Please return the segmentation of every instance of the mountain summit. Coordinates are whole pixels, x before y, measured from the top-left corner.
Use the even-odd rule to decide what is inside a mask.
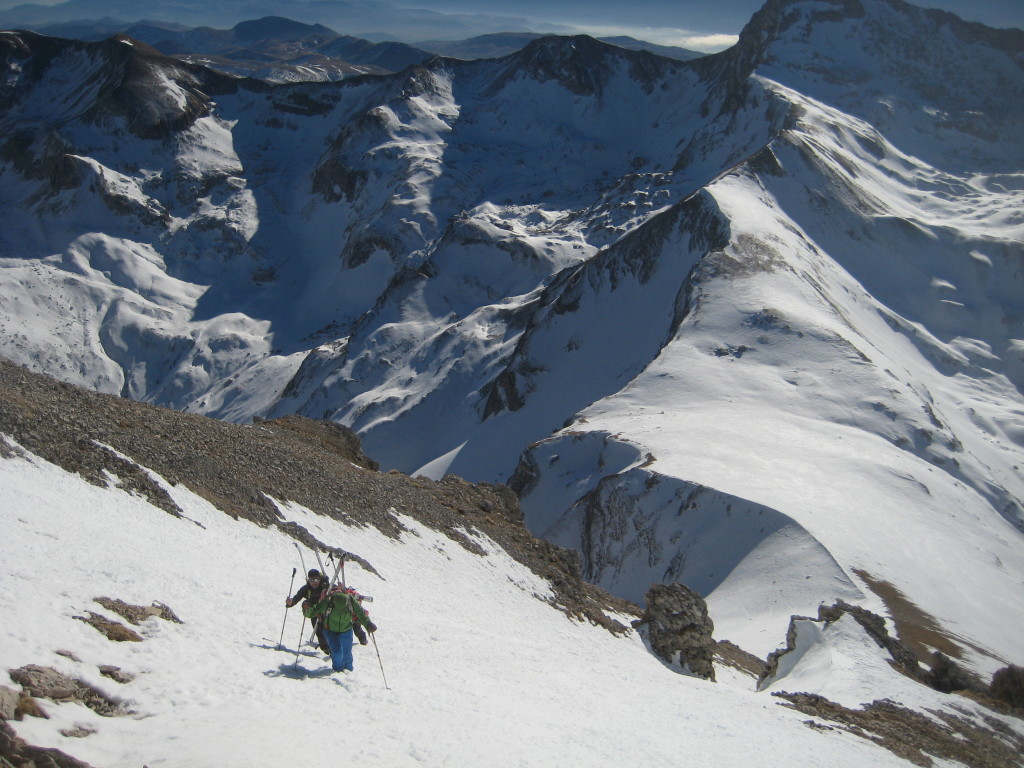
[[[900,0],[857,0],[814,7],[796,0],[771,0],[754,16],[729,55],[743,62],[744,71],[756,72],[867,121],[897,145],[945,170],[987,169],[999,172],[1020,155],[1013,145],[1021,116],[1022,77],[1019,57],[1024,48],[1024,30],[995,30],[942,11],[921,9]]]

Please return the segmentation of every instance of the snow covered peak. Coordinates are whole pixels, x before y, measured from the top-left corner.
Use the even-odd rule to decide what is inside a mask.
[[[945,12],[923,9],[899,0],[770,0],[743,30],[737,47],[721,55],[745,72],[756,73],[864,119],[881,130],[900,147],[946,169],[980,168],[995,170],[1023,162],[1019,129],[1024,120],[1024,30],[995,30]]]
[[[568,36],[548,36],[537,38],[510,58],[514,67],[522,69],[539,82],[554,81],[573,93],[590,96],[600,93],[613,71],[623,64],[633,78],[650,81],[672,67],[672,63],[646,51],[632,51],[599,41],[586,35]]]
[[[84,43],[22,32],[3,35],[3,60],[9,74],[3,90],[4,102],[10,110],[17,109],[22,118],[39,121],[53,128],[78,121],[88,125],[99,125],[101,130],[123,129],[140,138],[166,138],[189,127],[209,109],[209,93],[234,87],[226,76],[168,59],[148,46],[123,36],[116,36],[97,43]]]

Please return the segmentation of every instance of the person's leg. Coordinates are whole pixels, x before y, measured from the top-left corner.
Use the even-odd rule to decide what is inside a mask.
[[[339,648],[342,658],[342,663],[341,668],[351,671],[353,670],[353,657],[352,652],[353,634],[351,630],[338,634],[339,640]],[[337,666],[334,668],[337,670]]]
[[[328,654],[330,653],[330,648],[325,636],[325,631],[321,617],[317,617],[315,627],[316,636],[321,652]]]
[[[329,647],[332,663],[332,667],[335,672],[339,672],[346,668],[345,659],[345,651],[343,647],[343,635],[347,633],[339,633],[326,629],[324,631],[325,638]],[[351,637],[349,643],[348,656],[351,657]]]

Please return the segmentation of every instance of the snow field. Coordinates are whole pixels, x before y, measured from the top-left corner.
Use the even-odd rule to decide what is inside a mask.
[[[291,568],[300,566],[291,538],[227,517],[180,486],[169,489],[188,519],[178,519],[116,489],[100,489],[37,459],[0,459],[5,565],[0,593],[0,662],[5,670],[31,663],[50,665],[123,701],[136,715],[103,719],[79,705],[42,702],[51,720],[28,719],[13,724],[20,736],[37,745],[58,747],[97,766],[272,766],[343,759],[372,764],[454,766],[480,763],[507,766],[616,764],[626,757],[643,765],[786,765],[811,752],[836,766],[899,765],[895,758],[855,737],[815,733],[752,686],[752,680],[727,673],[718,685],[675,674],[649,653],[634,633],[620,639],[590,625],[579,624],[532,596],[548,594],[546,585],[479,536],[489,555],[481,557],[406,518],[407,532],[396,540],[282,504],[283,513],[328,543],[361,555],[379,571],[378,577],[349,562],[346,581],[374,598],[369,607],[390,691],[385,687],[372,646],[356,647],[356,672],[334,676],[320,657],[294,656],[299,624],[296,607],[288,615],[283,651],[276,651]],[[101,595],[144,605],[155,599],[172,607],[184,625],[151,618],[140,629],[145,642],[115,644],[71,616],[107,612],[92,599]],[[123,687],[97,674],[99,664],[114,664],[138,677]],[[58,730],[75,725],[89,726],[96,732],[80,740],[61,737]],[[55,654],[57,649],[71,650],[80,663]]]

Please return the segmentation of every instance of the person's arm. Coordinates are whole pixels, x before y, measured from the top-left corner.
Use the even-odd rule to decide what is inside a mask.
[[[319,602],[310,604],[302,610],[305,617],[311,618],[324,612],[329,602],[329,599],[324,599]]]
[[[358,601],[350,597],[350,601],[353,615],[357,618],[358,622],[363,625],[366,629],[372,633],[376,631],[377,627],[369,618],[365,610]]]
[[[309,584],[303,584],[299,589],[294,596],[286,600],[286,604],[289,608],[301,602],[309,593]]]

